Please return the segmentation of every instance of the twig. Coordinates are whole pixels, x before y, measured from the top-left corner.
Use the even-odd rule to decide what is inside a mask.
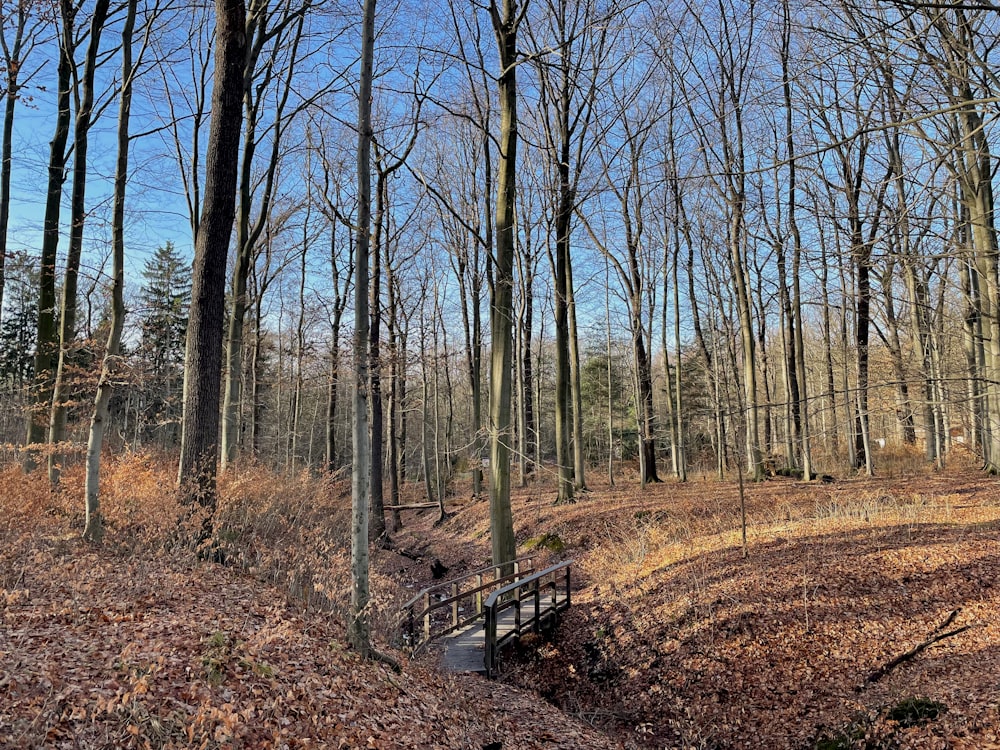
[[[949,615],[932,633],[937,633],[941,631],[952,623],[960,611],[960,608],[952,611]]]
[[[912,659],[928,647],[940,641],[971,629],[973,625],[967,625],[944,632],[939,632],[953,622],[959,611],[957,609],[950,613],[946,620],[933,631],[934,635],[913,647],[904,653],[894,658],[867,676],[865,683],[868,684],[876,682],[885,676],[899,665]]]

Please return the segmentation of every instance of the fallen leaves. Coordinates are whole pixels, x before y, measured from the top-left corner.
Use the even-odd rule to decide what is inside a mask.
[[[97,550],[82,542],[58,541],[30,530],[8,538],[0,551],[0,570],[24,572],[0,590],[0,747],[21,748],[465,748],[500,739],[507,748],[562,747],[614,748],[617,744],[574,722],[565,723],[556,710],[515,689],[495,689],[477,677],[444,676],[415,663],[396,676],[380,665],[364,662],[345,646],[341,619],[289,598],[287,593],[232,568],[196,563],[158,551],[140,554],[113,545]],[[560,741],[534,739],[534,726],[568,726]],[[524,716],[507,716],[507,706],[521,704]]]
[[[556,507],[537,485],[514,498],[518,540],[558,534],[576,560],[574,601],[555,639],[508,659],[507,684],[438,673],[431,664],[409,661],[400,675],[361,660],[344,645],[343,608],[347,565],[340,522],[346,503],[336,489],[305,476],[287,480],[257,468],[225,478],[220,516],[231,566],[203,565],[163,548],[172,519],[164,468],[145,458],[130,457],[108,483],[109,540],[101,551],[75,540],[72,493],[50,498],[17,472],[0,473],[1,488],[25,493],[25,503],[0,490],[0,529],[0,748],[481,748],[499,742],[505,750],[540,748],[809,748],[821,736],[844,735],[858,748],[868,741],[897,748],[1000,749],[1000,519],[995,480],[976,473],[805,486],[790,481],[749,487],[750,559],[739,554],[735,489],[710,482],[593,492],[576,505]],[[485,503],[470,502],[437,528],[432,515],[411,514],[395,545],[422,562],[383,549],[373,552],[374,621],[384,641],[393,631],[395,602],[408,598],[430,577],[430,559],[458,570],[473,568],[488,556]],[[865,677],[937,634],[967,627],[901,662],[872,684]],[[908,702],[945,708],[912,723],[897,710]]]
[[[588,717],[632,747],[810,748],[823,733],[862,728],[844,747],[988,748],[1000,731],[1000,590],[995,581],[1000,564],[995,479],[972,473],[897,482],[851,482],[827,490],[837,501],[817,503],[813,487],[751,488],[750,559],[743,560],[719,498],[707,498],[706,486],[663,488],[615,505],[598,497],[587,500],[585,513],[550,511],[550,526],[566,537],[596,539],[595,524],[632,524],[632,531],[603,535],[612,546],[625,537],[645,539],[641,556],[593,543],[588,553],[570,550],[591,583],[577,593],[550,650],[524,653],[511,679],[536,684],[542,694],[571,713]],[[927,700],[948,707],[930,720],[906,727],[893,717],[893,708],[908,700]],[[886,670],[873,685],[865,679],[913,648],[917,652]],[[962,507],[953,499],[959,486]]]

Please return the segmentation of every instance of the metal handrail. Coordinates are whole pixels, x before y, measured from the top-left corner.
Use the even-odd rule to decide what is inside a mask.
[[[531,570],[533,566],[533,558],[529,556],[502,564],[485,567],[462,576],[444,581],[422,590],[400,608],[405,614],[406,630],[412,652],[416,653],[434,639],[458,630],[480,618],[483,611],[483,592],[517,581],[525,574],[524,568]],[[432,613],[450,606],[451,612],[446,625],[438,630],[433,627]],[[460,602],[468,598],[472,606],[473,615],[463,618],[459,616]],[[435,601],[430,600],[434,592],[446,592],[445,596]],[[465,589],[462,584],[475,578],[475,585]],[[512,568],[514,572],[504,575],[498,575],[503,568]],[[423,626],[418,636],[417,623],[421,621]],[[488,575],[495,576],[490,580],[483,580]],[[422,607],[417,611],[416,606]]]
[[[504,568],[513,565],[517,568],[531,567],[534,556],[525,556],[506,563],[491,565],[462,575],[455,578],[445,580],[432,585],[422,590],[407,602],[402,605],[401,609],[405,609],[410,607],[416,603],[422,597],[425,592],[432,592],[438,589],[447,587],[454,583],[460,583],[467,579],[495,571],[500,568]]]
[[[484,604],[485,616],[485,651],[484,662],[487,676],[491,678],[496,669],[498,648],[508,641],[521,636],[529,627],[535,632],[540,632],[543,618],[557,615],[571,605],[571,590],[570,560],[552,566],[499,588],[490,595]],[[497,633],[498,616],[503,610],[515,608],[514,628],[498,638]],[[523,622],[521,616],[521,602],[532,599],[534,606],[534,615]],[[541,596],[543,591],[551,591],[549,605],[543,612]],[[564,585],[564,596],[560,600],[559,593],[560,576]]]

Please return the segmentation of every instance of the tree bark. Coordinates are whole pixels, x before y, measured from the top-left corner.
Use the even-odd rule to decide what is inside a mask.
[[[354,363],[352,430],[352,445],[353,449],[351,553],[352,586],[351,607],[348,623],[348,637],[351,645],[366,659],[371,653],[370,630],[367,610],[369,598],[369,546],[370,452],[371,447],[368,422],[369,354],[369,283],[371,211],[371,147],[373,136],[371,111],[376,0],[365,0],[362,31],[359,96],[357,164],[358,194],[358,218],[356,248],[353,345]]]
[[[117,131],[117,156],[114,181],[114,201],[112,225],[113,279],[111,321],[90,427],[87,452],[85,489],[86,493],[84,539],[99,542],[103,534],[103,526],[100,512],[99,487],[101,454],[104,436],[109,416],[108,406],[114,385],[113,378],[119,356],[125,313],[123,294],[124,280],[124,252],[125,200],[129,159],[129,131],[133,78],[132,41],[138,0],[129,0],[122,30],[122,83]]]
[[[51,409],[53,368],[57,361],[58,332],[55,315],[56,303],[55,271],[59,237],[59,223],[66,157],[66,145],[69,137],[71,80],[75,49],[74,42],[75,32],[68,0],[61,0],[60,6],[63,19],[59,45],[59,58],[57,70],[57,114],[54,134],[50,146],[46,200],[39,274],[38,315],[33,381],[27,419],[26,441],[27,447],[24,457],[24,469],[31,472],[36,466],[37,446],[46,440],[46,421]]]
[[[192,279],[192,292],[185,359],[183,422],[178,482],[183,502],[197,502],[204,510],[201,540],[212,534],[211,514],[216,506],[216,465],[218,460],[223,326],[227,256],[234,223],[245,53],[245,5],[243,0],[215,0],[216,19],[215,66],[212,100],[212,110],[205,164],[205,185],[196,240]]]
[[[501,117],[500,130],[498,180],[495,214],[495,243],[494,287],[491,308],[490,444],[490,511],[492,558],[494,564],[507,566],[517,557],[510,501],[510,448],[512,439],[511,412],[513,289],[513,259],[515,251],[515,212],[516,156],[518,136],[516,69],[517,63],[517,32],[525,9],[518,10],[516,0],[502,0],[502,12],[495,0],[490,0],[489,10],[500,56],[499,94]]]

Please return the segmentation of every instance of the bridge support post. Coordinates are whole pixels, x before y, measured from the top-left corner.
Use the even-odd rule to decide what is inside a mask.
[[[496,667],[496,653],[497,629],[496,610],[492,607],[488,607],[486,612],[485,654],[484,659],[487,678],[492,678]]]
[[[541,619],[542,615],[540,589],[540,581],[536,579],[533,586],[534,620],[533,625],[534,633],[541,633]]]

